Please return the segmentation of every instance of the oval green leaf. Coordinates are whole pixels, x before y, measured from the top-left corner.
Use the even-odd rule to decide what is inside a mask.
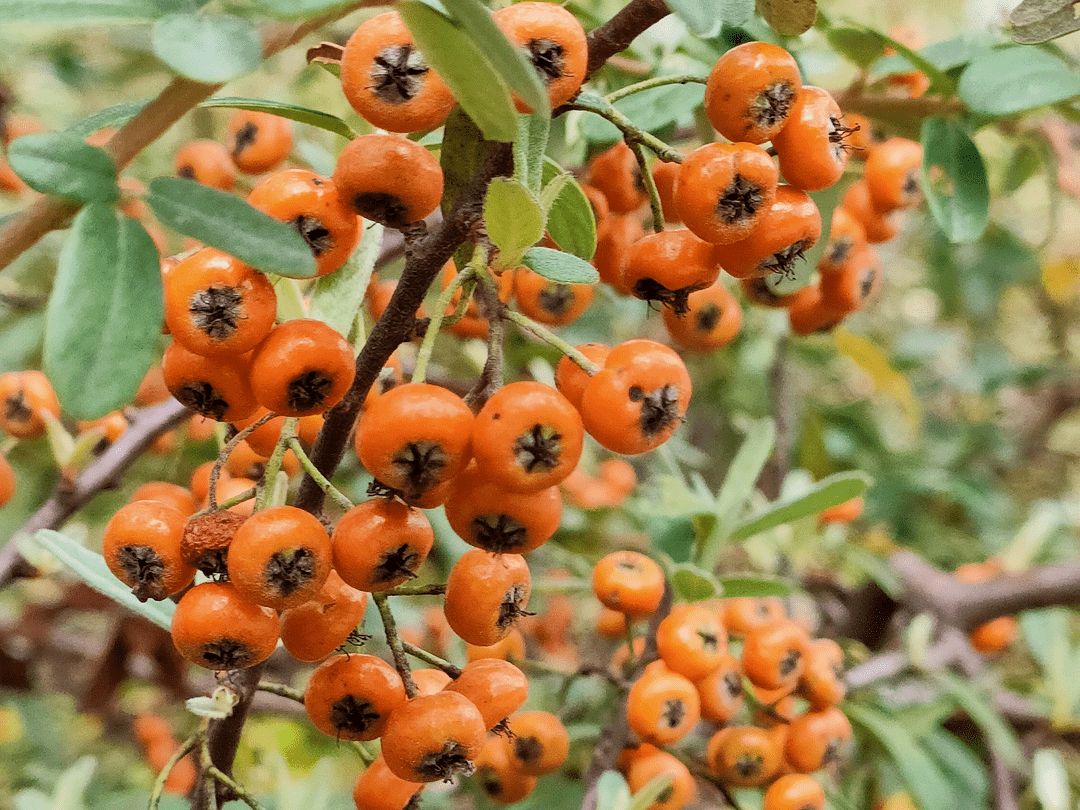
[[[525,56],[524,52],[513,45],[494,22],[491,12],[477,0],[443,0],[444,5],[480,48],[506,83],[536,115],[550,116],[550,109],[547,91],[537,72]]]
[[[522,264],[551,281],[568,284],[595,284],[600,280],[596,270],[591,264],[572,254],[543,247],[533,247],[525,253]]]
[[[488,187],[484,205],[484,217],[489,238],[499,250],[498,266],[506,268],[517,266],[526,250],[541,239],[544,229],[544,216],[539,205],[530,192],[518,181],[508,178],[495,178]]]
[[[124,125],[147,105],[148,101],[133,101],[120,103],[92,115],[68,127],[64,132],[84,139],[106,127],[112,127]]]
[[[694,34],[704,38],[711,38],[718,34],[725,20],[723,13],[721,0],[667,0],[667,4],[671,11],[679,17]]]
[[[445,82],[454,94],[459,104],[488,140],[510,142],[514,140],[518,133],[517,113],[512,101],[509,87],[470,36],[458,27],[448,17],[419,0],[404,0],[396,6],[426,60]]]
[[[170,600],[141,602],[111,573],[102,555],[87,549],[74,540],[55,531],[42,529],[32,537],[32,541],[50,553],[82,579],[87,585],[165,630],[170,630],[172,616],[177,605]]]
[[[184,178],[158,177],[150,183],[147,201],[157,218],[167,227],[224,251],[261,271],[296,278],[310,278],[316,275],[316,265],[310,249],[295,229],[258,211],[237,197]]]
[[[991,52],[971,62],[961,75],[957,93],[972,112],[991,117],[1002,117],[1068,100],[1080,95],[1080,75],[1058,58],[1044,51],[1032,47],[1015,46]]]
[[[922,169],[922,186],[933,217],[951,242],[964,243],[977,240],[988,224],[990,197],[985,164],[977,147],[959,122],[936,117],[923,121],[921,138],[924,154]]]
[[[159,255],[151,238],[137,221],[119,214],[105,204],[89,204],[77,215],[60,255],[54,289],[47,307],[44,342],[44,370],[55,388],[65,413],[82,420],[96,419],[132,400],[141,380],[155,359],[163,313]]]
[[[84,202],[112,202],[119,198],[116,166],[110,156],[101,149],[88,144],[78,136],[67,133],[42,133],[26,135],[13,141],[8,151],[8,162],[14,172],[32,188],[41,192],[75,199]]]
[[[814,24],[817,14],[817,0],[756,0],[756,10],[774,30],[785,36],[798,36],[810,29]]]
[[[692,603],[712,598],[721,592],[721,588],[715,577],[710,573],[689,562],[685,562],[674,566],[670,573],[669,579],[672,586],[681,601]]]
[[[181,13],[162,18],[154,24],[151,39],[154,52],[165,64],[184,77],[208,84],[220,84],[247,74],[254,70],[262,61],[262,45],[257,29],[249,22],[236,16],[225,14],[208,15],[191,13]]]
[[[351,140],[356,137],[356,133],[346,122],[334,115],[317,110],[284,103],[266,100],[231,97],[219,97],[207,100],[198,106],[210,108],[231,108],[265,112],[325,130]]]
[[[747,597],[760,598],[773,596],[782,597],[788,596],[792,590],[790,583],[777,579],[753,575],[744,576],[727,576],[718,578],[723,597]]]
[[[546,229],[548,233],[560,249],[587,261],[593,257],[596,247],[596,226],[595,217],[591,206],[581,187],[574,178],[569,177],[562,186],[548,213]],[[545,186],[566,174],[559,165],[546,157],[543,168],[543,182]]]

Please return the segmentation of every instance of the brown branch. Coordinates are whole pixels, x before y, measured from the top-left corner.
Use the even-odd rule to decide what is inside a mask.
[[[207,84],[177,77],[133,118],[120,128],[103,147],[114,160],[119,171],[126,167],[136,155],[156,140],[190,110],[219,90],[224,84]],[[32,205],[0,231],[0,271],[48,233],[63,226],[79,209],[80,203],[40,194]],[[301,24],[277,24],[267,27],[263,35],[263,56],[269,58],[325,24],[363,6],[374,4],[374,0],[362,1]]]
[[[309,456],[325,477],[330,478],[340,462],[366,394],[394,350],[411,336],[415,321],[415,313],[430,286],[445,263],[465,240],[482,215],[482,203],[486,189],[492,178],[512,173],[512,152],[509,144],[496,144],[467,189],[441,223],[411,245],[407,252],[406,264],[394,293],[381,318],[377,321],[357,358],[354,382],[340,403],[327,413],[323,427]],[[325,495],[308,475],[304,477],[294,505],[312,512],[320,511]]]
[[[663,0],[630,0],[632,1],[605,23],[590,32],[588,36],[589,54],[587,75],[590,75],[601,67],[613,56],[625,50],[637,36],[668,15],[670,11]]]
[[[959,98],[951,97],[925,96],[915,98],[890,96],[865,93],[858,89],[850,89],[834,95],[837,102],[843,112],[859,113],[874,118],[910,117],[916,120],[932,116],[942,116],[959,115],[967,109]]]
[[[904,583],[906,590],[900,601],[913,609],[932,612],[944,623],[968,632],[996,617],[1015,614],[1024,610],[1057,605],[1074,605],[1080,602],[1080,564],[1063,564],[1038,567],[1017,574],[1004,576],[978,584],[961,583],[949,574],[927,563],[918,555],[908,551],[899,551],[890,556],[889,565]]]
[[[137,411],[131,417],[128,429],[98,458],[87,466],[70,485],[59,485],[50,497],[13,536],[32,536],[40,529],[58,529],[79,509],[100,491],[118,484],[120,475],[151,446],[158,436],[177,426],[191,413],[173,398],[163,403]],[[0,549],[0,588],[9,583],[22,561],[17,542],[13,539]]]

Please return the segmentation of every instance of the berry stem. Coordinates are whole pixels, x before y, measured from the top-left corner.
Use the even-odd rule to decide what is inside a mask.
[[[412,586],[404,585],[380,592],[385,596],[418,596],[441,595],[446,592],[446,584],[431,584],[427,585]]]
[[[628,615],[625,620],[625,641],[627,648],[627,657],[624,670],[634,671],[637,667],[637,662],[634,647],[635,640],[632,622]]]
[[[387,643],[391,651],[395,666],[402,679],[407,696],[411,699],[417,696],[418,692],[417,686],[413,680],[401,638],[398,633],[396,623],[386,595],[381,593],[372,593],[371,597],[378,609],[383,625]]]
[[[255,430],[276,417],[274,413],[267,413],[250,425],[237,432],[225,445],[219,453],[210,472],[208,497],[209,511],[218,511],[219,507],[217,503],[217,487],[222,467],[234,449]]]
[[[522,329],[539,339],[550,344],[585,370],[590,376],[595,374],[601,369],[583,354],[553,332],[520,312],[509,309],[504,309],[502,317],[515,323]]]
[[[657,186],[649,168],[644,150],[640,143],[634,142],[627,143],[636,158],[644,185],[648,194],[653,221],[653,231],[660,234],[664,229],[664,216]]]
[[[577,100],[563,105],[565,109],[589,112],[596,114],[607,120],[620,130],[628,144],[638,143],[648,148],[656,154],[661,161],[681,163],[684,157],[679,151],[671,147],[663,141],[638,127],[631,120],[616,109],[604,99],[597,97],[584,97],[579,96]],[[600,102],[596,103],[593,98]]]
[[[622,99],[637,93],[659,87],[676,84],[683,84],[696,83],[705,84],[707,79],[695,75],[683,74],[679,75],[656,77],[624,87],[605,96],[605,100],[613,104]]]
[[[293,450],[305,471],[316,483],[322,491],[330,497],[341,507],[346,510],[352,509],[354,505],[351,500],[336,488],[318,469],[309,457],[296,437],[292,435],[288,442],[289,448]]]
[[[215,766],[211,764],[207,766],[206,773],[232,790],[238,798],[246,804],[253,810],[263,810],[263,808],[240,783],[230,777]]]
[[[492,277],[483,269],[477,273],[480,281],[480,293],[479,300],[481,312],[488,318],[487,356],[479,378],[472,390],[465,397],[466,402],[475,412],[479,411],[495,391],[503,386],[503,321],[498,312],[504,307],[499,298],[497,287]],[[476,253],[484,253],[486,265],[487,250],[482,248]]]
[[[276,482],[288,444],[289,440],[294,437],[298,421],[298,417],[289,417],[285,421],[278,441],[271,456],[266,463],[262,480],[258,487],[254,510],[259,511],[270,506],[276,487]]]
[[[448,325],[455,323],[462,317],[467,309],[469,298],[465,293],[470,291],[463,290],[453,313],[447,319],[446,310],[450,306],[454,293],[460,289],[475,278],[475,271],[472,262],[466,268],[455,276],[439,296],[418,353],[412,382],[421,383],[425,381],[426,373],[433,351],[435,339],[445,319]]]
[[[256,687],[257,690],[287,698],[302,704],[304,703],[304,692],[284,684],[270,681],[259,681]]]
[[[402,641],[404,652],[441,670],[453,678],[457,678],[461,673],[461,669],[442,658],[433,654],[422,648],[407,642]]]
[[[164,791],[165,785],[171,772],[183,758],[200,745],[200,732],[188,738],[173,754],[165,764],[162,770],[158,775],[154,783],[149,803],[148,810],[157,810]]]

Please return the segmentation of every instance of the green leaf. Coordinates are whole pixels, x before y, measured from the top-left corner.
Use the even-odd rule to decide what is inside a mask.
[[[922,184],[932,215],[952,243],[973,242],[984,232],[989,219],[990,196],[985,164],[978,149],[961,124],[955,120],[933,117],[923,120],[921,139],[924,152],[922,168]]]
[[[262,45],[257,29],[249,22],[239,17],[226,14],[179,13],[162,18],[154,24],[151,37],[154,52],[165,64],[184,77],[208,84],[220,84],[247,74],[257,68],[262,59]]]
[[[717,35],[725,21],[720,0],[668,0],[667,4],[671,11],[679,17],[694,34],[704,38],[711,38]]]
[[[112,574],[101,555],[86,548],[59,532],[44,529],[39,531],[30,539],[68,567],[92,588],[164,629],[169,631],[176,604],[170,600],[140,602],[123,583]]]
[[[817,13],[817,0],[756,0],[756,10],[768,22],[771,27],[784,36],[798,36],[810,29],[814,24]]]
[[[781,525],[813,515],[863,494],[871,484],[871,478],[864,473],[856,471],[835,474],[817,483],[809,492],[795,500],[785,503],[771,505],[767,511],[748,520],[735,527],[730,534],[730,540],[742,540]]]
[[[622,775],[615,771],[609,770],[601,774],[597,783],[597,789],[596,810],[628,810],[631,798],[629,787]]]
[[[148,101],[134,101],[121,103],[105,109],[78,122],[67,128],[64,132],[82,139],[91,135],[106,127],[121,126],[137,115],[146,105]]]
[[[518,136],[514,144],[514,157],[515,177],[535,195],[539,196],[545,168],[545,156],[550,130],[550,118],[539,115],[520,115]]]
[[[536,70],[526,57],[524,51],[514,46],[496,24],[490,11],[477,0],[443,0],[443,4],[475,43],[504,81],[535,114],[546,119],[550,117],[550,109],[547,91]]]
[[[729,467],[723,483],[717,495],[715,510],[719,518],[730,520],[736,517],[752,493],[756,482],[772,453],[775,444],[776,428],[773,420],[767,418],[748,423],[742,443]]]
[[[256,0],[256,6],[268,14],[283,19],[301,18],[310,17],[320,13],[343,7],[352,4],[353,0]]]
[[[712,574],[689,562],[676,564],[671,570],[669,576],[672,587],[682,602],[692,603],[712,598],[723,592],[720,584]]]
[[[216,97],[203,102],[198,106],[211,108],[222,107],[265,112],[332,132],[350,140],[357,136],[345,121],[333,115],[321,111],[284,103],[266,100],[231,97]]]
[[[719,0],[720,16],[724,24],[730,26],[741,26],[750,21],[754,15],[755,9],[754,0]]]
[[[1043,748],[1035,751],[1032,762],[1032,786],[1043,810],[1068,810],[1072,805],[1071,792],[1068,772],[1061,752],[1052,748]]]
[[[157,218],[167,227],[224,251],[259,270],[295,278],[310,278],[316,275],[315,261],[308,246],[294,228],[258,211],[237,197],[184,178],[159,177],[150,182],[147,201]]]
[[[670,774],[662,774],[655,777],[634,793],[626,810],[647,810],[666,792],[671,790],[675,778]]]
[[[1014,40],[1022,44],[1039,44],[1080,29],[1080,18],[1076,13],[1074,4],[1068,0],[1023,0],[1011,13],[1009,19],[1013,26],[1011,34]]]
[[[1061,60],[1046,51],[1028,47],[1016,46],[994,51],[973,61],[961,75],[958,87],[959,97],[973,112],[990,117],[1003,117],[1068,100],[1080,95],[1080,75]]]
[[[527,188],[516,180],[508,178],[496,178],[489,184],[484,205],[484,215],[488,236],[500,252],[496,260],[496,267],[511,268],[518,266],[525,251],[542,238],[544,229],[544,216],[539,204]]]
[[[555,198],[547,213],[547,221],[546,230],[559,248],[587,261],[593,257],[596,247],[596,225],[595,218],[591,205],[577,181],[571,176]],[[545,159],[543,170],[543,181],[546,190],[556,178],[568,174],[556,163],[550,159]]]
[[[41,133],[25,135],[13,141],[8,149],[7,158],[11,169],[32,188],[43,193],[71,198],[84,202],[112,202],[119,198],[116,167],[111,157],[101,149],[90,145],[77,136],[66,133]]]
[[[123,216],[104,204],[89,204],[76,217],[60,255],[54,289],[47,307],[43,355],[44,369],[54,387],[66,413],[83,420],[98,418],[132,400],[144,374],[154,362],[163,314],[159,254],[151,238],[136,220]]]
[[[868,68],[884,56],[884,43],[882,39],[877,33],[864,28],[854,27],[834,27],[827,30],[826,36],[833,49],[853,63],[862,68]]]
[[[931,756],[940,766],[955,787],[954,793],[959,803],[956,810],[985,810],[988,806],[989,782],[986,768],[979,756],[952,733],[939,728],[922,738],[921,742]]]
[[[554,177],[554,178],[544,186],[541,192],[539,201],[541,209],[546,216],[565,187],[572,180],[572,176],[568,171]]]
[[[97,25],[109,23],[135,23],[160,17],[160,11],[154,0],[0,0],[0,24],[25,23],[44,23],[73,25],[91,22]]]
[[[343,267],[337,271],[321,278],[317,282],[310,306],[310,317],[323,321],[332,327],[342,335],[347,337],[363,301],[381,246],[384,227],[376,223],[366,224],[359,244]]]
[[[1025,761],[1023,748],[1014,730],[1000,716],[988,698],[982,694],[968,681],[948,671],[930,672],[931,677],[955,700],[958,705],[980,729],[986,737],[987,745],[1010,766],[1018,770],[1023,768]]]
[[[856,704],[848,703],[845,707],[845,712],[853,723],[861,727],[876,739],[885,749],[898,767],[901,777],[921,810],[954,810],[956,803],[952,788],[949,781],[935,762],[920,746],[906,727],[880,711]]]
[[[419,0],[402,0],[396,6],[425,59],[446,83],[462,108],[480,129],[486,139],[504,142],[514,142],[518,132],[517,113],[512,101],[509,87],[487,59],[484,53],[468,34],[457,27],[451,19]]]
[[[525,253],[522,262],[528,268],[551,281],[567,284],[596,284],[600,277],[594,267],[575,255],[543,247],[532,247]]]
[[[791,584],[780,579],[763,577],[759,575],[748,575],[744,576],[722,576],[717,579],[724,597],[752,597],[757,598],[773,596],[784,597],[788,596],[792,590]]]

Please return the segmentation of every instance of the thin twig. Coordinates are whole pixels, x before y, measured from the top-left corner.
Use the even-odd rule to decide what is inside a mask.
[[[405,653],[441,670],[447,674],[452,678],[457,678],[461,673],[461,669],[453,664],[430,652],[408,642],[402,641],[402,648]]]
[[[260,681],[255,688],[259,691],[266,692],[290,699],[302,704],[304,703],[304,692],[284,684],[268,681]]]
[[[394,660],[395,666],[404,684],[407,696],[411,699],[418,694],[418,688],[413,680],[401,638],[398,633],[395,619],[391,610],[386,596],[379,593],[373,593],[372,599],[378,610],[382,621],[387,642]]]

